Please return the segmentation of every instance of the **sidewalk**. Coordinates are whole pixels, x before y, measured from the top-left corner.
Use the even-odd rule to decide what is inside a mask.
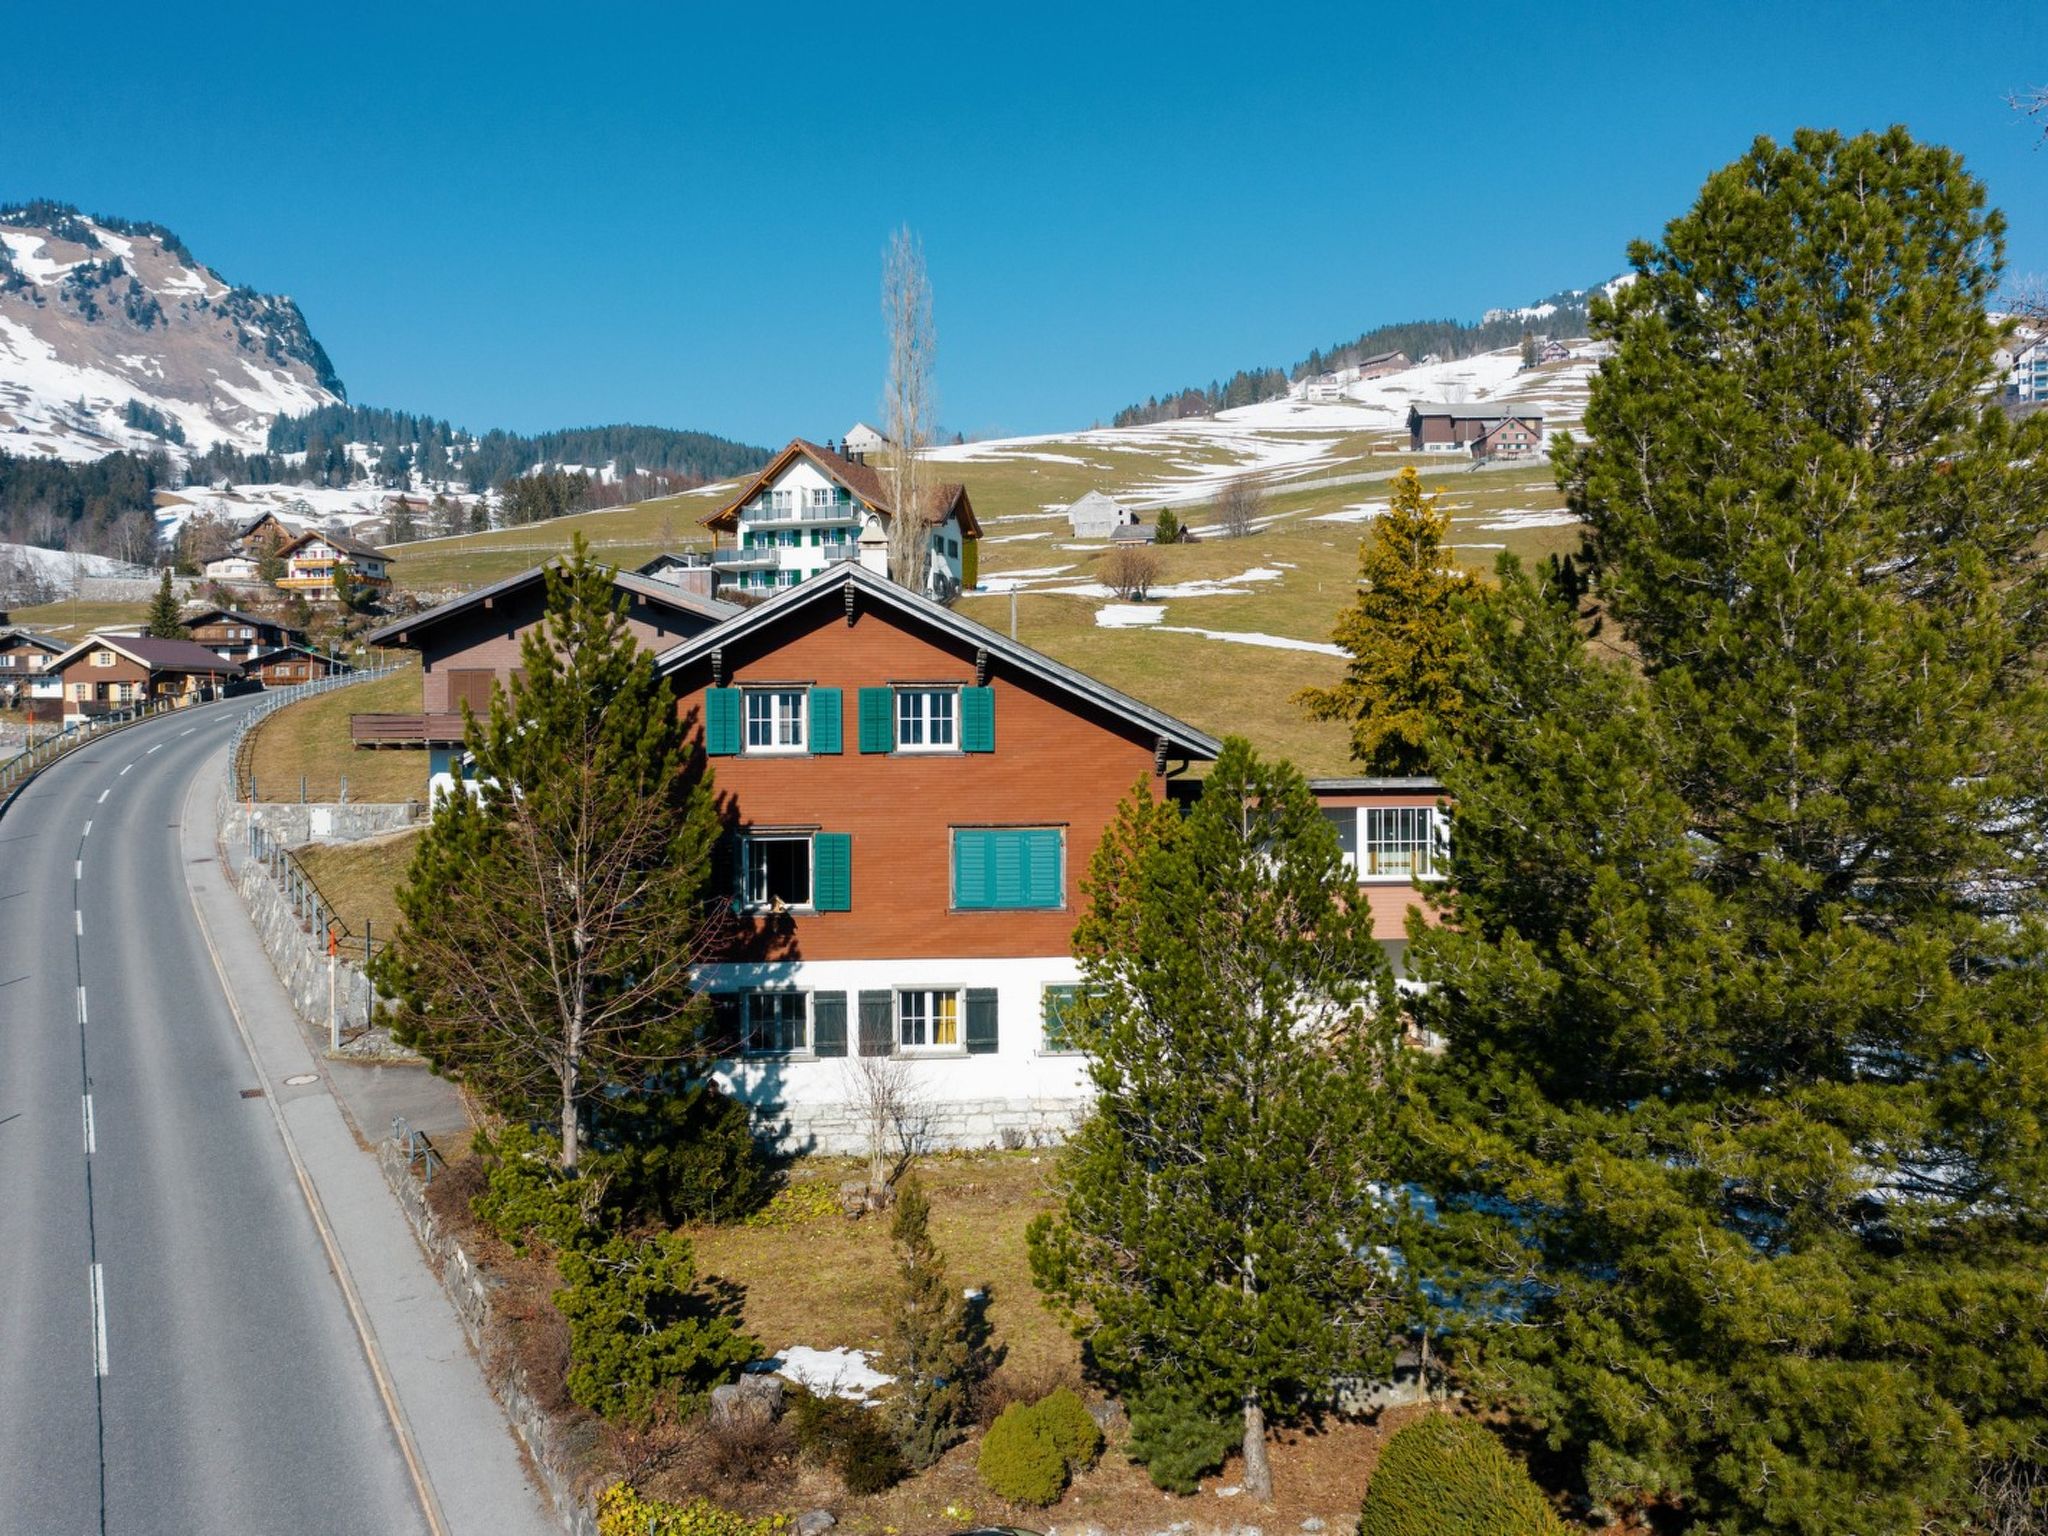
[[[374,1365],[395,1401],[401,1441],[410,1440],[416,1476],[429,1487],[430,1523],[449,1536],[545,1536],[562,1529],[528,1476],[519,1446],[468,1345],[454,1312],[387,1186],[373,1154],[359,1142],[350,1119],[373,1141],[388,1134],[391,1115],[402,1114],[431,1133],[456,1134],[467,1122],[453,1088],[420,1069],[327,1064],[311,1048],[241,902],[216,857],[215,811],[224,765],[216,756],[194,778],[179,821],[187,883],[265,1092],[273,1102],[288,1151],[293,1151],[341,1260],[343,1290],[354,1294]]]

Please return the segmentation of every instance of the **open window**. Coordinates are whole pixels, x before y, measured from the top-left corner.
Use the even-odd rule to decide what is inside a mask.
[[[741,841],[741,893],[743,905],[753,910],[770,912],[810,908],[813,904],[813,875],[812,838],[808,833],[784,835],[750,835]]]

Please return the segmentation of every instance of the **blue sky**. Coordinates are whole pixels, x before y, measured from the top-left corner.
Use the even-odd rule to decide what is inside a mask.
[[[0,96],[0,201],[43,195],[169,225],[226,278],[297,297],[355,399],[522,430],[623,420],[702,428],[760,443],[831,435],[877,410],[884,360],[878,277],[887,232],[906,222],[922,235],[936,298],[941,421],[970,435],[1085,427],[1133,399],[1256,364],[1282,364],[1380,321],[1477,312],[1612,275],[1630,237],[1653,234],[1757,134],[1902,123],[1959,149],[2009,216],[2012,269],[2048,272],[2048,154],[2003,97],[2048,80],[2048,8],[2037,4],[1420,5],[463,5],[15,7],[6,18],[9,62]]]

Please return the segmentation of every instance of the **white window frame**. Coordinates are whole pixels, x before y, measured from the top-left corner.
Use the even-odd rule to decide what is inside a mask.
[[[740,841],[739,878],[739,905],[742,910],[756,913],[777,911],[814,912],[816,872],[813,834],[806,832],[745,834]],[[805,845],[809,888],[802,902],[785,902],[777,909],[773,898],[755,895],[754,849],[767,843],[801,843]]]
[[[795,988],[756,988],[741,993],[741,1053],[747,1057],[785,1059],[810,1055],[812,1051],[812,1018],[809,991]],[[779,1047],[760,1047],[755,1044],[756,1007],[766,999],[775,999],[779,1010],[794,1000],[797,1031],[795,1043]]]
[[[1361,883],[1416,884],[1443,878],[1439,866],[1446,847],[1449,823],[1440,809],[1429,806],[1358,806],[1356,875]],[[1406,847],[1412,860],[1409,868],[1376,869],[1379,849],[1390,853]],[[1413,836],[1387,835],[1387,821],[1405,821],[1418,818],[1425,838],[1419,845]],[[1380,819],[1382,834],[1377,843],[1371,835],[1374,817]]]
[[[939,985],[920,985],[893,989],[894,1005],[895,1050],[902,1055],[965,1055],[965,993],[962,987]],[[939,1020],[938,998],[952,998],[953,1041],[912,1043],[907,1037],[910,1014],[905,1001],[914,998],[922,1000],[925,1010],[922,1021],[927,1034],[935,1034]]]
[[[899,687],[895,690],[895,750],[901,753],[957,753],[961,751],[960,688],[956,685],[931,687]],[[938,722],[931,701],[940,697],[947,699],[947,718],[944,722],[947,738],[944,742],[933,739]],[[913,723],[922,740],[913,742],[905,738]],[[907,715],[905,706],[912,700],[920,701]]]
[[[807,690],[803,688],[764,688],[743,689],[743,755],[798,755],[808,751],[808,725]],[[756,699],[771,700],[766,720],[770,742],[760,745],[755,741]],[[793,721],[795,741],[785,740]]]
[[[110,649],[101,649],[93,651],[89,665],[95,668],[110,668],[116,665],[116,653]]]

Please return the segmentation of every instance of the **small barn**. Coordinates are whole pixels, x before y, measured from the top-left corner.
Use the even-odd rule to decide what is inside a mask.
[[[1112,537],[1118,529],[1138,525],[1138,514],[1100,491],[1092,490],[1066,508],[1072,534],[1078,538],[1106,539]]]

